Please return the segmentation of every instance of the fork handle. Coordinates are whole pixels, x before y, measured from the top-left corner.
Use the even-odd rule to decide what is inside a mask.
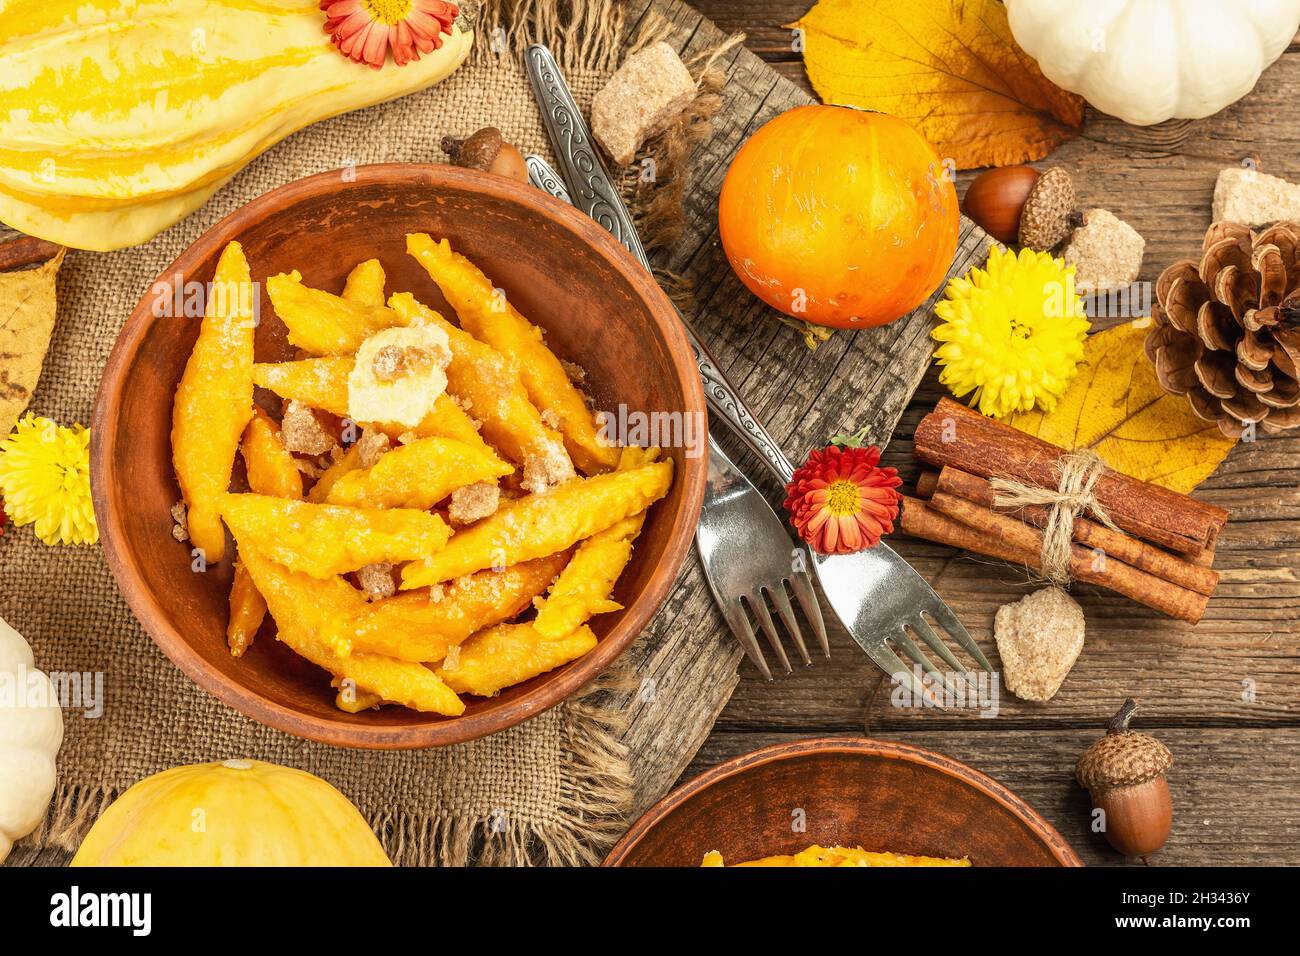
[[[649,272],[653,271],[629,210],[614,185],[597,150],[582,115],[550,50],[540,43],[528,46],[524,62],[561,168],[561,178],[574,189],[573,203],[602,224]],[[695,356],[708,404],[757,455],[783,486],[793,477],[793,466],[682,314],[676,310]],[[530,172],[535,178],[544,176],[546,163],[530,163]]]

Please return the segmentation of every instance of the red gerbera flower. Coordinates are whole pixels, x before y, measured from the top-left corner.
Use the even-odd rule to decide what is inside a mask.
[[[401,66],[439,48],[442,43],[440,33],[451,34],[453,24],[459,14],[458,6],[445,0],[320,0],[320,8],[327,13],[325,28],[342,54],[359,63],[364,62],[377,69],[383,66],[390,45],[395,63]]]
[[[883,535],[893,532],[893,523],[898,514],[901,496],[897,489],[901,483],[895,468],[879,468],[880,450],[876,447],[845,447],[830,445],[812,452],[787,485],[785,506],[799,535],[818,552],[824,554],[851,553],[875,546]]]

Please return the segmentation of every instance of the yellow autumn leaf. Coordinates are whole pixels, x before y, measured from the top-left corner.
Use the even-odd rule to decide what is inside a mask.
[[[911,122],[956,169],[1015,164],[1040,159],[1077,134],[1083,118],[1083,100],[1046,80],[1035,62],[1014,43],[1003,4],[994,0],[821,0],[794,26],[802,30],[805,66],[812,84],[825,103],[854,106],[889,113]]]
[[[1183,493],[1190,492],[1216,469],[1236,443],[1224,437],[1216,424],[1197,419],[1185,397],[1163,392],[1142,346],[1151,320],[1138,320],[1088,336],[1084,348],[1084,358],[1060,402],[1050,414],[1039,411],[1014,414],[1004,421],[1023,431],[1064,448],[1092,448],[1113,470]]]
[[[0,273],[0,439],[7,435],[29,403],[39,378],[54,326],[56,309],[55,280],[66,250],[60,250],[56,256],[39,267],[18,271]]]

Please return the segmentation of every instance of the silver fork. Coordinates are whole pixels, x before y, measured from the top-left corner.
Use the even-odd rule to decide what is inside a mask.
[[[768,681],[774,677],[758,643],[748,614],[756,619],[777,660],[787,673],[793,670],[766,602],[771,601],[805,664],[812,662],[785,588],[789,585],[827,657],[830,649],[821,612],[808,571],[796,567],[795,556],[800,556],[783,524],[766,499],[714,441],[710,440],[707,486],[694,540],[708,584],[727,624],[749,658]],[[532,185],[571,204],[570,195],[562,179],[541,156],[531,155],[525,157]]]
[[[780,665],[789,673],[792,669],[767,606],[769,599],[792,637],[804,665],[812,662],[785,589],[790,587],[815,632],[824,655],[830,657],[828,640],[812,581],[802,561],[803,552],[794,546],[786,527],[765,498],[716,443],[711,441],[707,488],[695,539],[708,584],[727,624],[756,668],[770,681],[773,677],[754,635],[745,606],[754,615]]]
[[[955,687],[917,646],[913,633],[956,673],[973,679],[929,623],[927,616],[951,636],[981,668],[990,672],[993,668],[957,617],[917,572],[884,543],[869,550],[847,555],[824,556],[807,549],[827,599],[856,643],[883,670],[923,699],[930,696],[898,654],[899,650],[928,674],[938,675],[951,694]],[[611,231],[618,240],[648,268],[648,260],[629,213],[609,175],[553,55],[545,45],[533,44],[526,49],[525,65],[546,126],[569,187],[576,193],[572,201]],[[747,443],[783,487],[793,477],[793,466],[682,316],[711,407]]]

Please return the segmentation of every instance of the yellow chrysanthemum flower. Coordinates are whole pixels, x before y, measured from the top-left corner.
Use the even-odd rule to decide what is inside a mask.
[[[1083,357],[1083,344],[1089,325],[1074,285],[1074,268],[1046,253],[1025,249],[1018,254],[994,246],[983,269],[973,268],[962,278],[950,280],[944,300],[935,307],[941,322],[931,334],[941,344],[934,356],[943,369],[940,379],[959,399],[974,391],[972,402],[982,413],[999,419],[1015,411],[1053,410]]]
[[[89,431],[80,425],[65,427],[29,413],[15,427],[13,431],[0,445],[0,494],[4,499],[6,512],[16,525],[35,524],[35,534],[46,544],[94,544],[100,539],[92,505],[89,475]]]

